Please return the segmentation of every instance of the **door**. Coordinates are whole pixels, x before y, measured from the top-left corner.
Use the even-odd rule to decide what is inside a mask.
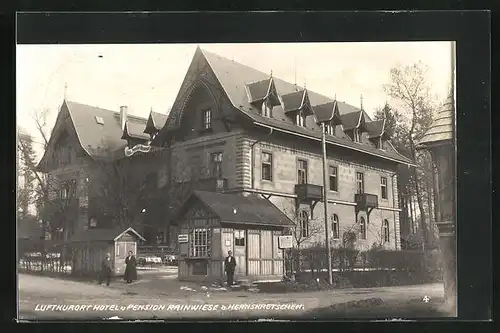
[[[246,234],[245,230],[235,229],[234,232],[234,257],[236,262],[235,275],[246,275]]]
[[[129,251],[132,251],[135,256],[136,254],[136,242],[122,241],[117,241],[115,247],[115,274],[120,275],[124,274],[126,265],[125,260],[127,256]]]

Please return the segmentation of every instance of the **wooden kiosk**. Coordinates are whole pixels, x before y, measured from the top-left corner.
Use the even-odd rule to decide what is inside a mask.
[[[123,275],[125,270],[125,259],[129,251],[132,251],[136,256],[137,252],[137,239],[145,240],[141,235],[130,227],[124,230],[122,229],[89,229],[76,234],[71,239],[71,246],[73,253],[73,260],[72,273],[78,275],[93,275],[98,273],[101,268],[101,262],[109,252],[113,262],[113,275],[118,276]]]
[[[283,234],[284,230],[294,226],[293,222],[282,212],[268,200],[254,195],[248,196],[199,191],[194,191],[181,208],[177,214],[175,220],[179,230],[178,240],[179,244],[179,264],[178,279],[195,281],[206,280],[224,280],[224,270],[223,263],[228,251],[232,251],[236,261],[235,280],[258,280],[281,279],[284,274],[284,262],[283,251],[278,246],[278,237]]]

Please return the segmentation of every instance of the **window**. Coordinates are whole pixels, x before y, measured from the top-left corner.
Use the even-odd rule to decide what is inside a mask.
[[[203,129],[207,130],[212,128],[212,119],[211,110],[209,109],[203,111]]]
[[[334,191],[337,192],[338,190],[338,175],[337,177],[338,168],[334,166],[330,166],[329,169],[329,183],[330,191]]]
[[[309,216],[307,211],[302,210],[302,211],[299,212],[299,218],[300,236],[301,238],[305,238],[309,237]]]
[[[302,111],[298,111],[296,115],[296,125],[303,127],[305,127],[306,119]]]
[[[334,214],[332,217],[332,229],[333,239],[339,239],[340,234],[339,229],[339,219],[337,214]]]
[[[383,237],[384,243],[388,243],[390,242],[389,227],[389,222],[386,218],[383,222]]]
[[[208,230],[206,229],[195,229],[194,228],[192,238],[193,236],[192,243],[192,256],[195,257],[206,257],[208,254]]]
[[[335,134],[335,126],[334,126],[330,124],[325,124],[325,133],[329,135],[334,136]]]
[[[267,100],[263,102],[262,107],[262,115],[266,117],[272,117],[272,108],[269,102]]]
[[[364,177],[363,173],[359,172],[356,172],[356,181],[357,193],[360,194],[364,193]]]
[[[386,199],[388,198],[387,185],[387,178],[385,177],[381,177],[381,195],[382,199]]]
[[[361,142],[361,132],[360,134],[359,129],[354,129],[353,132],[353,138],[354,142]]]
[[[272,154],[264,152],[262,154],[262,180],[272,181]]]
[[[362,216],[360,219],[360,238],[364,240],[366,240],[367,236],[366,227],[366,222],[364,218]]]
[[[307,184],[307,161],[303,160],[298,160],[298,180],[298,184]]]
[[[210,161],[212,176],[218,178],[218,179],[222,178],[222,163],[223,153],[221,152],[217,152],[219,153],[215,153],[211,154]]]
[[[245,231],[243,230],[235,230],[235,246],[245,246]]]
[[[102,117],[98,116],[95,116],[95,119],[98,124],[103,125],[104,125],[104,121]]]
[[[61,199],[68,199],[69,197],[69,188],[68,183],[67,185],[66,183],[62,185],[60,196],[61,196]]]

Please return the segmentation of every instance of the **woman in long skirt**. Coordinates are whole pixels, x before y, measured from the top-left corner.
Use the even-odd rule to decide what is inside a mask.
[[[124,279],[126,283],[130,283],[135,280],[137,280],[136,259],[132,251],[129,251],[129,253],[125,260],[126,266],[125,272],[124,275]]]

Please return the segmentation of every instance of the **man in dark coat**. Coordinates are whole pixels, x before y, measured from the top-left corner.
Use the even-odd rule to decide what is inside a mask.
[[[126,283],[130,283],[134,280],[137,280],[136,259],[132,251],[129,251],[128,255],[125,260],[126,266],[125,272],[124,275],[124,279]]]
[[[106,285],[109,286],[110,284],[111,275],[112,271],[112,264],[111,257],[109,253],[107,253],[105,258],[102,262],[101,269],[101,271],[99,279],[99,284],[102,284],[103,281],[106,280]]]
[[[227,275],[227,282],[228,286],[229,286],[233,285],[234,271],[235,271],[236,263],[231,251],[228,251],[228,255],[226,258],[224,263],[225,271]]]

